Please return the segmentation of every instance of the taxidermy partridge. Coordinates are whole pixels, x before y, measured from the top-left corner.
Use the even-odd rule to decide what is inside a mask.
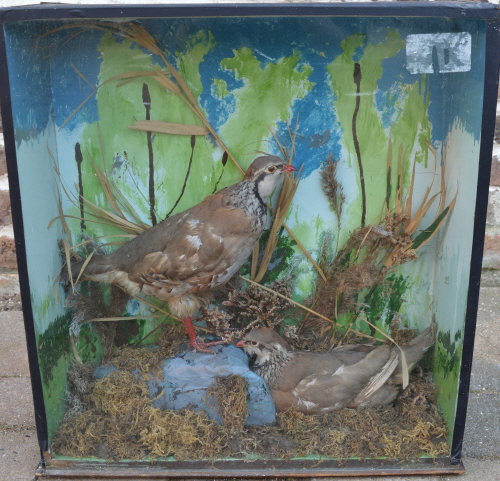
[[[133,296],[142,292],[168,302],[171,312],[182,318],[192,346],[199,351],[210,351],[205,348],[216,343],[198,344],[194,330],[191,317],[204,301],[206,294],[228,282],[248,258],[266,226],[267,214],[266,203],[275,189],[280,186],[284,173],[297,170],[277,156],[265,155],[255,159],[249,167],[242,181],[227,187],[186,211],[167,218],[144,232],[109,255],[93,257],[82,274],[82,279],[117,285]],[[77,277],[84,263],[74,263],[71,267],[73,278]]]
[[[235,345],[242,348],[251,358],[255,357],[252,368],[267,384],[278,411],[293,409],[306,413],[321,413],[346,407],[353,408],[388,404],[394,400],[398,392],[396,385],[402,383],[402,374],[399,350],[386,344],[377,347],[366,345],[344,345],[327,352],[320,353],[291,350],[285,340],[270,328],[258,328],[249,332]],[[403,347],[409,368],[418,361],[429,347],[434,344],[435,330],[434,324]]]

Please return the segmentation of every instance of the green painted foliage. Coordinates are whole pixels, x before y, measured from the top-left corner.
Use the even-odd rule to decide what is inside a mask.
[[[53,370],[58,363],[61,357],[65,356],[70,350],[69,328],[71,323],[71,313],[69,312],[61,316],[58,316],[41,335],[38,336],[38,351],[40,367],[44,383],[48,383],[52,378],[52,374]]]
[[[76,344],[80,356],[83,363],[97,364],[101,360],[103,351],[101,339],[99,335],[95,332],[90,323],[86,323],[81,326],[78,340]]]
[[[366,308],[365,312],[370,322],[387,331],[388,331],[394,315],[399,312],[404,302],[404,294],[411,285],[411,281],[408,277],[401,274],[393,273],[386,277],[382,285],[375,286],[367,295],[365,301]]]
[[[296,51],[292,56],[283,58],[275,62],[269,62],[263,67],[260,62],[249,48],[244,47],[235,51],[234,57],[223,59],[221,63],[222,68],[231,71],[237,80],[243,80],[244,84],[241,88],[232,91],[236,99],[236,121],[227,122],[221,129],[221,134],[227,141],[228,146],[238,157],[256,150],[269,151],[267,141],[270,137],[269,128],[275,127],[277,122],[289,120],[291,107],[294,100],[302,98],[312,89],[313,85],[308,79],[312,72],[312,67],[307,64],[300,64],[300,55]]]
[[[425,76],[410,85],[395,83],[397,94],[387,96],[387,102],[395,103],[396,113],[392,120],[391,128],[386,130],[375,102],[375,94],[378,89],[378,82],[383,73],[382,63],[385,59],[393,57],[405,46],[405,42],[395,30],[388,29],[385,40],[377,44],[365,44],[366,36],[361,34],[355,34],[346,38],[341,44],[343,52],[330,63],[327,68],[331,79],[331,87],[335,96],[334,105],[342,130],[342,142],[350,167],[357,172],[359,192],[357,196],[350,198],[349,215],[343,224],[343,229],[353,229],[359,226],[361,217],[361,186],[353,136],[352,124],[356,98],[356,85],[353,79],[355,53],[364,46],[359,62],[361,74],[359,111],[357,117],[357,134],[364,173],[367,203],[366,221],[368,225],[379,217],[387,194],[380,184],[386,180],[388,148],[390,138],[393,146],[393,159],[397,159],[399,147],[403,146],[404,173],[403,184],[408,186],[410,169],[410,154],[416,146],[416,161],[427,163],[431,126],[428,117],[429,98],[425,98]],[[392,168],[391,173],[392,179],[391,186],[393,199],[397,184],[397,168]]]
[[[436,349],[436,362],[443,373],[444,377],[452,376],[457,374],[460,367],[462,339],[462,334],[461,330],[458,330],[453,337],[453,340],[449,331],[439,333],[437,338]]]

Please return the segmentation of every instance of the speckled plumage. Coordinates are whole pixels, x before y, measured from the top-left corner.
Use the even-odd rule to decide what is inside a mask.
[[[285,171],[295,170],[285,164],[278,156],[260,156],[252,162],[243,180],[208,197],[194,207],[166,219],[138,236],[109,255],[94,257],[87,266],[83,275],[84,279],[118,285],[131,294],[143,293],[167,301],[172,312],[182,317],[191,316],[203,301],[205,293],[226,283],[240,268],[250,255],[266,224],[267,214],[266,202],[273,189],[278,186]],[[74,264],[72,268],[73,275],[77,277],[82,264]]]
[[[401,366],[398,351],[385,344],[377,347],[362,345],[347,345],[339,347],[330,352],[318,353],[303,351],[292,351],[287,344],[276,332],[268,328],[259,328],[251,331],[235,345],[243,348],[249,355],[255,358],[252,369],[263,378],[271,392],[277,410],[282,411],[293,409],[307,413],[320,413],[347,407],[375,406],[389,403],[395,399],[398,389],[395,385],[401,383]],[[404,349],[408,364],[414,364],[434,342],[435,331],[433,325],[411,341]]]

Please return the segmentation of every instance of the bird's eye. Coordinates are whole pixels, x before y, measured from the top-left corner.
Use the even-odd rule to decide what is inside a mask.
[[[266,169],[268,173],[274,173],[276,171],[276,167],[274,166],[270,166]]]
[[[250,344],[254,346],[256,346],[258,343],[255,341],[251,341]]]

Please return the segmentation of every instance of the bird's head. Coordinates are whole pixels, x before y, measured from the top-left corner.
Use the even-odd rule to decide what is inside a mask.
[[[243,349],[247,354],[251,358],[255,357],[254,364],[259,366],[263,365],[277,357],[282,357],[287,355],[290,349],[290,348],[287,342],[273,330],[269,328],[256,328],[249,332],[239,341],[234,345]]]
[[[297,170],[295,167],[285,162],[279,157],[271,155],[265,155],[256,158],[251,164],[247,170],[245,176],[245,180],[256,183],[258,192],[263,201],[267,202],[274,189],[279,186],[283,179],[284,174],[288,172],[293,172]]]

